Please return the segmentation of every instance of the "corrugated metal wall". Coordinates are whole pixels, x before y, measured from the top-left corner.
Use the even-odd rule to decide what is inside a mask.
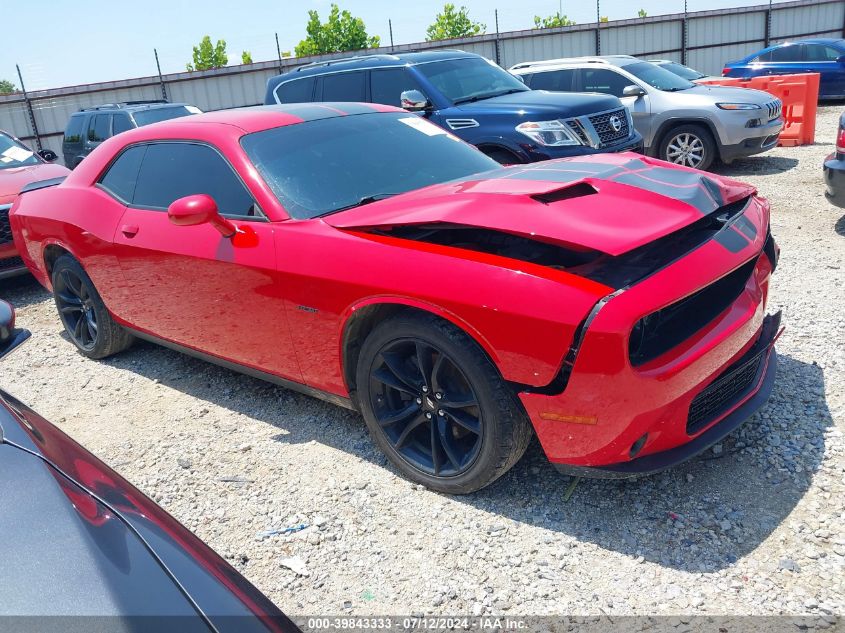
[[[370,52],[379,53],[457,48],[493,59],[506,68],[520,62],[583,55],[594,55],[600,41],[600,54],[628,54],[681,60],[686,52],[686,63],[706,73],[719,74],[724,62],[742,57],[763,47],[767,38],[772,42],[803,37],[843,37],[845,33],[845,2],[841,0],[797,0],[773,5],[769,22],[768,5],[686,14],[687,40],[684,48],[684,15],[680,14],[550,29],[518,31],[449,41],[384,47]],[[158,76],[40,91],[28,94],[41,145],[60,153],[62,133],[70,114],[82,108],[105,103],[163,97]],[[272,61],[203,72],[169,74],[163,78],[169,100],[193,103],[205,111],[262,104],[267,80],[279,73],[280,63]],[[0,127],[35,146],[37,142],[26,102],[18,95],[0,96]],[[344,55],[328,55],[319,57],[283,60],[283,69],[287,71],[305,63],[339,57]]]

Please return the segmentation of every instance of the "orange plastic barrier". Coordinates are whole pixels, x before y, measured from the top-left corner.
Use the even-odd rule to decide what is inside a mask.
[[[816,73],[803,73],[787,75],[769,75],[747,79],[726,77],[698,81],[703,84],[741,87],[766,91],[781,100],[785,124],[777,145],[784,146],[794,146],[814,143],[820,74]]]

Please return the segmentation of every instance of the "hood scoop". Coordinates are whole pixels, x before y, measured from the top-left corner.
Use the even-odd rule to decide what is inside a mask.
[[[586,182],[579,182],[572,185],[546,192],[530,196],[533,199],[546,205],[556,202],[598,194],[598,190],[591,184]]]

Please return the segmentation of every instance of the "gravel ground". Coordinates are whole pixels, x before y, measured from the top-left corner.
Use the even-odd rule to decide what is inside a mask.
[[[783,250],[773,283],[772,310],[783,308],[787,328],[778,345],[781,361],[777,383],[768,405],[743,429],[696,461],[657,476],[622,482],[581,480],[567,499],[570,480],[551,469],[536,442],[511,473],[480,493],[459,499],[434,493],[401,479],[373,447],[359,415],[146,343],[104,363],[85,359],[64,339],[50,296],[29,279],[0,284],[0,294],[19,308],[19,324],[33,330],[34,338],[1,366],[0,383],[110,464],[222,554],[290,615],[425,613],[448,614],[813,614],[824,628],[845,611],[845,313],[845,216],[824,199],[820,162],[832,150],[839,107],[820,107],[815,146],[782,148],[719,170],[757,186],[773,205],[773,231]],[[292,535],[261,536],[262,531],[305,523],[311,527]]]

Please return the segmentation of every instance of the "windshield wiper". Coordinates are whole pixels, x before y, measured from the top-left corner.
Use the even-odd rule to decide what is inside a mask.
[[[334,209],[320,215],[319,217],[322,217],[350,209],[354,208],[382,200],[398,195],[400,193],[377,193],[362,197],[357,202]]]
[[[494,93],[478,95],[475,96],[458,99],[453,102],[456,105],[478,101],[520,92],[527,91],[526,90],[514,88]]]

